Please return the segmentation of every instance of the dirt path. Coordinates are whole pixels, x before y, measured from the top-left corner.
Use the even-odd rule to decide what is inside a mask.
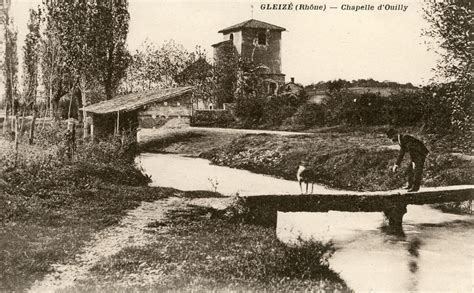
[[[77,255],[74,263],[62,264],[57,264],[53,265],[55,272],[46,276],[42,281],[38,281],[30,288],[29,292],[54,292],[58,290],[73,286],[76,281],[86,278],[90,269],[100,260],[111,256],[117,253],[124,248],[132,246],[142,246],[151,241],[150,233],[144,233],[148,223],[156,221],[164,221],[167,211],[185,205],[185,199],[179,198],[169,198],[169,199],[152,202],[144,202],[137,208],[129,212],[127,216],[121,221],[119,225],[112,227],[98,233],[90,243],[86,245],[81,254]],[[159,229],[166,229],[166,227],[160,227]]]
[[[207,206],[222,209],[227,206],[226,202],[231,202],[232,198],[222,199],[215,198],[199,199],[189,199],[174,197],[153,202],[144,202],[137,208],[130,211],[127,215],[117,226],[111,227],[98,233],[91,242],[86,245],[81,254],[77,255],[74,262],[65,264],[53,264],[54,272],[48,275],[42,281],[36,281],[28,292],[53,292],[73,287],[76,281],[87,279],[89,270],[102,259],[112,256],[127,247],[134,247],[146,245],[155,239],[157,233],[162,233],[166,232],[167,226],[162,226],[155,228],[146,227],[148,223],[164,221],[168,212],[174,209],[185,209],[192,205]],[[135,276],[135,278],[152,283],[162,277],[160,272],[152,271],[143,271],[141,276]],[[155,229],[154,233],[145,233],[151,229]]]

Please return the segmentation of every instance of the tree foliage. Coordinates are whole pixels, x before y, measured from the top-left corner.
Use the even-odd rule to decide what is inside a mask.
[[[32,106],[34,111],[34,106],[36,102],[36,98],[38,86],[39,67],[38,67],[40,55],[39,53],[41,36],[40,33],[41,13],[40,9],[36,10],[30,9],[30,17],[27,25],[28,31],[23,48],[23,52],[24,56],[23,61],[23,98],[27,106]]]
[[[473,39],[471,33],[473,21],[472,1],[466,0],[444,1],[426,0],[424,8],[424,16],[431,26],[424,31],[425,36],[431,37],[432,47],[442,57],[436,69],[439,75],[446,78],[451,81],[460,81],[469,82],[472,78],[472,59]],[[438,45],[440,49],[436,49]]]
[[[433,96],[438,95],[442,96],[435,99],[440,101],[438,107],[449,108],[451,129],[458,133],[460,140],[468,145],[472,144],[471,138],[472,118],[472,56],[474,47],[472,35],[473,19],[472,3],[468,0],[444,1],[426,0],[424,8],[424,17],[431,26],[423,33],[430,38],[432,47],[436,50],[441,57],[440,61],[435,69],[438,77],[448,82],[441,84],[431,86]]]
[[[50,11],[46,11],[42,14],[45,15],[45,26],[40,46],[41,56],[41,61],[42,83],[48,100],[48,104],[53,117],[57,119],[59,118],[59,100],[72,89],[75,83],[71,68],[65,63],[66,54],[59,41],[57,29],[57,25],[51,17]],[[47,6],[44,9],[48,10],[49,6]]]
[[[94,66],[94,77],[97,77],[104,88],[107,99],[111,99],[115,94],[121,80],[125,75],[130,62],[130,56],[126,44],[127,35],[129,30],[129,22],[130,18],[128,10],[128,1],[123,0],[119,1],[109,0],[107,1],[98,1],[92,7],[90,26],[94,30],[91,34],[91,55]]]
[[[131,63],[127,71],[120,90],[125,93],[130,92],[137,92],[176,86],[177,84],[175,77],[190,65],[205,55],[198,49],[194,52],[188,52],[182,45],[177,43],[173,40],[168,40],[159,46],[146,40],[132,55]]]
[[[12,115],[16,114],[16,101],[18,94],[18,67],[17,44],[17,31],[13,27],[13,22],[7,13],[5,20],[4,30],[5,40],[5,47],[3,67],[3,71],[5,83],[5,101],[7,105],[7,113],[9,108]]]
[[[386,81],[377,81],[371,78],[367,79],[361,79],[349,81],[342,79],[333,80],[327,81],[321,81],[317,83],[313,83],[305,87],[308,90],[321,90],[332,91],[332,92],[348,88],[361,87],[383,88],[398,89],[411,89],[415,88],[412,83],[401,84],[396,82]]]
[[[121,80],[124,76],[129,63],[129,55],[126,45],[126,40],[129,22],[128,1],[115,1],[111,0],[101,1],[93,1],[45,1],[54,34],[58,41],[64,53],[64,62],[71,70],[82,92],[88,89],[95,90],[96,83],[98,82],[107,98],[112,98]]]
[[[247,124],[257,124],[261,123],[264,115],[264,108],[267,96],[265,89],[263,78],[258,73],[258,69],[253,62],[244,59],[240,59],[238,67],[236,81],[235,100],[236,106],[235,111],[236,115],[242,119]]]
[[[255,67],[249,63],[251,62],[240,60],[239,55],[234,45],[230,42],[226,42],[216,49],[215,71],[216,81],[216,90],[215,95],[218,106],[221,106],[225,103],[229,103],[236,102],[236,92],[239,86],[239,77],[241,82],[242,80],[242,66],[248,66]],[[240,90],[242,95],[242,87]]]

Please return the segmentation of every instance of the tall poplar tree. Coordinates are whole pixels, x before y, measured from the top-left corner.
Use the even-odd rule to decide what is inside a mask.
[[[76,87],[80,93],[79,106],[85,106],[88,102],[86,96],[87,91],[97,91],[96,85],[98,81],[106,97],[111,99],[124,75],[129,62],[129,55],[125,45],[128,32],[129,15],[128,10],[128,1],[107,0],[99,1],[88,0],[82,1],[45,1],[50,21],[54,23],[57,39],[64,53],[64,60],[76,80]],[[84,110],[81,117],[85,118],[86,114]],[[85,131],[86,136],[86,123],[84,123]]]
[[[126,75],[126,70],[129,65],[131,58],[126,46],[126,41],[128,33],[130,16],[128,10],[128,1],[117,1],[110,0],[106,1],[97,1],[96,5],[93,5],[91,11],[90,31],[92,32],[91,37],[91,56],[94,60],[95,69],[94,74],[102,85],[107,99],[113,98],[119,85],[121,80]]]
[[[16,104],[17,106],[18,76],[17,78],[18,68],[17,43],[17,31],[13,27],[13,22],[10,18],[8,12],[5,19],[5,29],[4,33],[5,37],[5,46],[3,70],[4,77],[5,83],[5,93],[6,111],[8,116],[9,112],[13,117],[17,113]],[[7,116],[5,121],[7,121]]]
[[[65,59],[66,57],[65,52],[59,42],[57,29],[57,25],[53,19],[51,18],[48,5],[45,6],[43,14],[45,17],[45,25],[40,47],[41,55],[41,73],[42,83],[46,93],[49,110],[52,117],[59,120],[59,100],[71,90],[75,83],[75,79],[71,73],[70,67],[66,64]]]
[[[29,143],[33,144],[34,131],[36,119],[36,107],[38,83],[39,68],[38,63],[39,65],[40,32],[41,13],[39,9],[37,10],[30,9],[29,13],[30,17],[27,25],[28,29],[23,50],[24,55],[23,62],[23,90],[24,108],[32,110],[33,117],[30,128]]]

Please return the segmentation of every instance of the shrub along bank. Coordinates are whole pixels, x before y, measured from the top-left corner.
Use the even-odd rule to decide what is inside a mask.
[[[68,156],[69,148],[65,145],[64,138],[65,130],[48,129],[37,132],[37,144],[32,146],[27,145],[22,141],[16,153],[14,144],[0,137],[0,291],[21,291],[31,285],[33,281],[52,271],[51,264],[72,260],[86,241],[90,239],[94,232],[119,222],[128,209],[136,208],[142,201],[149,201],[168,197],[176,192],[171,189],[146,187],[150,179],[135,166],[130,148],[114,140],[106,140],[99,142],[87,142],[83,143],[79,141],[72,160]]]
[[[249,135],[237,138],[228,143],[202,153],[201,157],[209,159],[215,164],[248,170],[258,173],[273,175],[291,180],[296,180],[296,172],[301,161],[305,159],[315,174],[315,181],[333,188],[362,191],[388,190],[399,188],[403,185],[405,180],[403,172],[392,173],[390,169],[397,157],[398,151],[387,148],[388,141],[379,133],[360,133],[355,134],[343,133],[319,133],[309,137],[284,137],[269,135]],[[431,152],[425,164],[424,185],[431,186],[466,184],[473,184],[473,167],[471,162],[463,160],[448,153]],[[409,160],[407,153],[402,170]]]

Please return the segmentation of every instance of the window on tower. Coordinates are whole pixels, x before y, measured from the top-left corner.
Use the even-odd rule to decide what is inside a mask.
[[[230,38],[228,39],[233,40],[234,38],[234,37],[232,33],[230,34]]]
[[[265,45],[267,44],[267,40],[266,33],[264,32],[259,32],[257,38],[258,36],[258,44],[261,45]]]

